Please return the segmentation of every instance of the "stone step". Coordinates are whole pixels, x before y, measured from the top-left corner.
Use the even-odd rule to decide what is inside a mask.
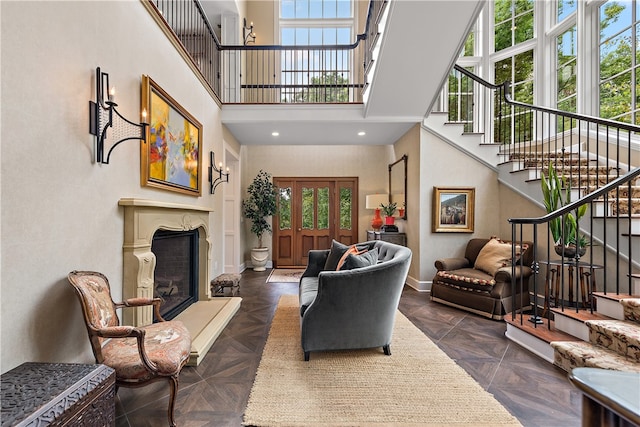
[[[624,356],[633,361],[640,364],[640,324],[631,321],[621,320],[590,320],[585,322],[589,330],[589,342]]]
[[[568,372],[577,367],[588,367],[633,372],[640,372],[640,364],[629,358],[607,349],[589,342],[581,341],[555,341],[550,344],[554,351],[554,364],[559,367]]]

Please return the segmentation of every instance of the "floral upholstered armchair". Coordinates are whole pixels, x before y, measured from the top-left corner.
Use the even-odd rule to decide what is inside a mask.
[[[178,377],[181,370],[188,360],[191,347],[190,333],[180,321],[164,321],[159,312],[161,299],[133,298],[117,304],[112,301],[108,279],[102,273],[87,271],[72,271],[68,276],[69,283],[73,286],[80,301],[89,338],[96,362],[109,366],[116,370],[116,386],[137,387],[159,380],[168,379],[170,386],[170,394],[168,410],[169,425],[175,426],[174,409],[178,386]],[[135,307],[153,304],[155,311],[155,316],[160,321],[144,327],[121,326],[115,309],[126,307]]]

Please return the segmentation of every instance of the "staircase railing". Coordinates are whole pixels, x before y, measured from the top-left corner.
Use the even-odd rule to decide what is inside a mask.
[[[370,0],[364,34],[357,35],[354,43],[343,45],[310,45],[298,46],[262,45],[222,45],[219,40],[198,0],[179,1],[175,0],[145,0],[149,10],[169,31],[178,48],[183,51],[202,78],[222,103],[278,104],[283,103],[361,103],[367,80],[367,76],[375,59],[373,53],[380,34],[379,28],[388,0]]]
[[[640,249],[640,227],[640,214],[640,188],[635,186],[639,174],[640,152],[638,148],[640,127],[624,123],[526,104],[511,99],[509,82],[498,85],[487,82],[466,69],[456,65],[440,98],[441,111],[448,111],[448,122],[464,124],[465,132],[485,133],[485,143],[500,144],[497,163],[509,163],[512,171],[523,171],[527,180],[539,180],[553,169],[558,175],[568,196],[561,208],[540,218],[512,218],[512,241],[517,242],[534,241],[533,288],[528,290],[533,296],[531,319],[540,323],[542,318],[550,319],[549,310],[555,307],[594,310],[593,291],[631,295],[636,272],[640,266],[634,258]],[[561,225],[561,235],[566,235],[570,225],[567,221],[569,214],[574,218],[577,237],[584,235],[576,250],[563,244],[556,253],[550,225],[554,220]],[[583,218],[577,210],[584,205],[588,206]],[[584,244],[586,255],[580,255],[580,243]],[[519,294],[514,281],[513,295]]]

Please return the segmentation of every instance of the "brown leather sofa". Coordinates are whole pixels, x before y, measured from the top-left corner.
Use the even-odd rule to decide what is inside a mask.
[[[437,272],[433,280],[430,296],[431,300],[458,308],[496,320],[502,320],[505,314],[510,313],[514,304],[516,311],[530,306],[529,286],[530,278],[533,272],[530,267],[533,260],[532,242],[522,242],[522,247],[516,245],[516,296],[512,299],[512,277],[511,244],[496,238],[472,238],[466,246],[464,258],[445,258],[434,261]]]

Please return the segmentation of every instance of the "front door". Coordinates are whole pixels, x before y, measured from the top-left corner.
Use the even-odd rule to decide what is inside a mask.
[[[274,182],[279,190],[279,212],[274,218],[274,261],[274,267],[290,266],[306,266],[310,249],[330,249],[332,239],[348,244],[354,243],[357,239],[357,178],[274,178]]]

